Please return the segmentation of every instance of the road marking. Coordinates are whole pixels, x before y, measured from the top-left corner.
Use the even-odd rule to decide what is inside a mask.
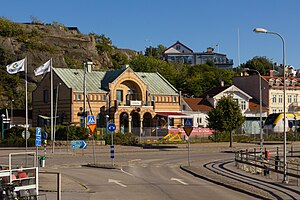
[[[134,175],[130,173],[125,171],[121,168],[121,171],[126,174],[130,176],[134,176]]]
[[[122,182],[120,180],[108,179],[109,184],[110,183],[114,183],[122,187],[127,187],[127,186],[119,182]]]
[[[188,185],[188,183],[185,183],[182,179],[172,178],[171,179],[172,181],[176,181],[184,185]]]

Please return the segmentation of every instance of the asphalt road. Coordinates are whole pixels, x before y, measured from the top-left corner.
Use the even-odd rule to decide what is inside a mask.
[[[107,169],[99,168],[81,167],[80,163],[92,162],[92,155],[86,151],[84,156],[77,154],[77,156],[65,156],[57,152],[57,155],[49,158],[48,163],[51,162],[52,167],[71,178],[88,188],[87,192],[69,193],[63,193],[63,199],[92,199],[133,200],[160,199],[165,200],[198,199],[228,199],[232,200],[237,199],[255,199],[246,195],[206,181],[193,176],[180,169],[180,165],[187,165],[187,150],[183,145],[181,148],[161,149],[146,149],[118,146],[117,150],[115,162],[121,166],[121,170],[117,169]],[[196,165],[199,160],[207,160],[218,159],[226,157],[230,158],[233,154],[228,154],[220,153],[220,149],[212,150],[208,153],[201,148],[194,147],[191,153],[191,161],[192,165]],[[97,162],[102,163],[110,163],[107,147],[97,150]],[[55,199],[55,193],[47,193],[48,199]]]

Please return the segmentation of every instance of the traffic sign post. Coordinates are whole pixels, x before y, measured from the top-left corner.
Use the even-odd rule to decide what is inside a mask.
[[[41,140],[42,136],[41,129],[40,127],[36,127],[36,138],[35,142],[36,150],[36,166],[38,166],[38,147],[41,146]]]
[[[184,126],[183,128],[185,132],[188,137],[188,166],[190,166],[190,135],[193,129],[193,119],[191,118],[185,118],[184,121]]]
[[[94,164],[96,164],[95,149],[95,147],[94,134],[93,134],[96,129],[97,125],[96,124],[95,117],[93,115],[89,115],[88,117],[87,115],[87,124],[91,133],[92,133],[93,149],[93,160]]]
[[[114,132],[116,129],[116,125],[113,123],[109,124],[108,125],[108,129],[111,133],[111,152],[112,166],[114,166],[114,151],[113,136]]]

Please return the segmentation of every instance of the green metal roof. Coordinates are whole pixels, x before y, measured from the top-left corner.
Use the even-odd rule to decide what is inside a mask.
[[[90,92],[100,93],[104,93],[108,91],[108,84],[111,83],[127,69],[119,69],[117,70],[97,71],[93,71],[89,73],[86,73],[86,83],[87,91]],[[150,94],[167,95],[177,95],[177,90],[165,79],[158,73],[134,72],[148,87]],[[83,92],[83,85],[84,73],[83,69],[54,68],[53,69],[55,74],[64,82],[68,88],[72,88],[74,92]]]
[[[72,88],[74,92],[83,92],[83,87],[84,73],[83,69],[78,69],[58,68],[53,68],[53,70],[58,76],[66,85],[68,88]],[[106,71],[94,71],[91,73],[86,73],[86,88],[88,92],[103,93],[107,92],[101,88],[101,81],[105,75]]]
[[[177,89],[176,89],[164,78],[158,73],[137,72],[136,72],[135,72],[137,75],[148,87],[150,94],[167,95],[177,95]]]

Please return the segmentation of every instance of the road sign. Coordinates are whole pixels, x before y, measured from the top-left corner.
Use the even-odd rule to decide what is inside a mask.
[[[187,136],[191,136],[190,135],[193,129],[193,127],[183,127],[184,130]]]
[[[108,125],[108,129],[110,132],[114,132],[116,129],[116,125],[113,123],[109,124]]]
[[[25,138],[25,129],[22,133],[22,137],[25,139],[29,139],[30,137],[30,132],[28,130]]]
[[[191,118],[185,118],[184,121],[184,127],[193,127],[193,119]]]
[[[87,145],[85,140],[75,140],[71,141],[72,150],[73,149],[77,149],[78,148],[82,149],[86,149],[86,147]]]
[[[96,126],[98,125],[94,124],[88,124],[88,128],[89,127],[91,133],[93,134],[96,129]]]
[[[41,128],[40,127],[36,127],[36,138],[35,145],[38,146],[36,147],[41,146],[41,136],[42,138],[41,133]]]
[[[46,132],[42,132],[42,138],[40,139],[45,140],[47,140],[48,136],[48,133]]]
[[[95,121],[95,117],[93,115],[89,115],[88,117],[87,115],[87,119],[88,123],[87,121],[88,126],[90,124],[96,124]]]

